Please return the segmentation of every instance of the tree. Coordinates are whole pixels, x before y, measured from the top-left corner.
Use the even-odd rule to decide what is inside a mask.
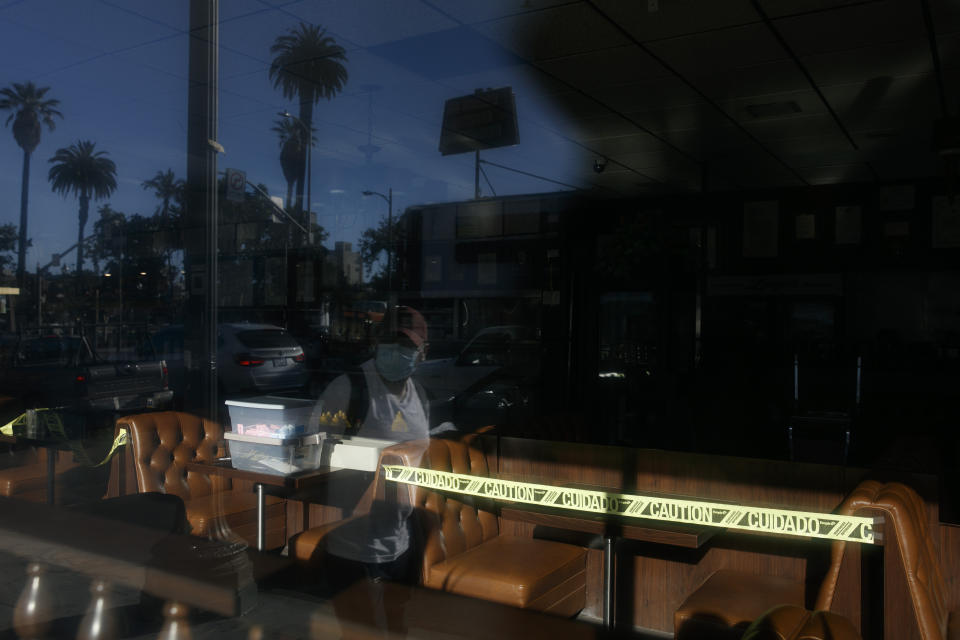
[[[172,169],[164,171],[158,171],[154,177],[141,183],[144,190],[152,190],[155,196],[162,202],[157,212],[165,226],[169,220],[171,211],[179,213],[176,203],[182,199],[181,195],[185,184],[182,179],[177,179]],[[174,206],[170,207],[173,201]]]
[[[289,210],[292,205],[293,186],[305,168],[304,130],[293,118],[283,118],[276,121],[272,130],[278,134],[281,149],[280,162],[283,174],[287,184],[287,198],[284,206]],[[316,141],[311,137],[311,145]]]
[[[396,270],[396,263],[397,247],[403,246],[406,232],[406,225],[405,214],[393,217],[393,228],[391,234],[387,216],[382,217],[378,225],[365,230],[361,235],[359,242],[361,261],[372,284],[378,288],[385,288],[388,280],[387,273],[388,266],[385,260],[380,266],[378,271],[374,273],[373,268],[381,258],[381,254],[388,255],[389,248],[392,242],[394,253],[394,266]]]
[[[313,132],[312,121],[313,106],[323,98],[330,100],[345,87],[348,76],[346,68],[342,63],[347,62],[346,51],[319,26],[301,22],[298,27],[291,29],[287,34],[278,36],[271,47],[270,52],[275,55],[270,67],[269,74],[275,88],[280,89],[286,99],[299,99],[299,119],[307,131]],[[301,160],[297,177],[297,210],[303,211],[304,172],[306,163],[306,145],[302,145]]]
[[[46,124],[50,132],[55,129],[54,117],[63,117],[61,112],[56,109],[61,101],[54,99],[44,99],[50,87],[37,87],[31,81],[23,84],[13,83],[12,88],[0,89],[0,109],[14,112],[6,120],[7,126],[13,121],[13,135],[19,147],[23,149],[24,155],[21,188],[21,202],[16,283],[22,287],[27,244],[28,194],[31,155],[41,141],[42,124]]]
[[[9,254],[15,250],[17,245],[17,230],[16,226],[12,224],[8,224],[0,225],[0,273],[6,270],[14,260]]]
[[[95,151],[95,143],[88,140],[80,140],[68,147],[59,149],[49,161],[53,165],[49,171],[48,177],[53,191],[63,196],[73,194],[79,198],[79,222],[77,252],[77,276],[81,277],[83,260],[83,233],[88,217],[90,199],[100,200],[109,197],[117,188],[115,163],[106,157],[107,153],[103,151]]]

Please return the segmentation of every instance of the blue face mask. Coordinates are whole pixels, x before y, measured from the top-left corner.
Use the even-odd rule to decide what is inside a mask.
[[[375,360],[375,366],[380,375],[389,382],[401,382],[413,374],[418,362],[418,349],[402,346],[398,344],[378,344]]]

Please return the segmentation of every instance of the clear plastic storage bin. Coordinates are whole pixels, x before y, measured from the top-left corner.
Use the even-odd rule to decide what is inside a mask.
[[[317,425],[310,426],[310,418],[315,405],[315,400],[291,398],[279,396],[261,396],[240,400],[226,400],[234,434],[275,438],[286,438],[317,432]]]
[[[227,432],[223,435],[227,441],[232,465],[236,469],[280,475],[286,475],[318,467],[320,460],[320,453],[324,439],[316,435],[298,436],[284,438],[256,436]]]

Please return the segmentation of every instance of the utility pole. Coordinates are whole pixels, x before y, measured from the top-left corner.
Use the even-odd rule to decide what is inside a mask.
[[[36,273],[37,283],[36,287],[37,293],[37,330],[38,336],[42,334],[42,275],[39,262],[37,262],[37,268]]]

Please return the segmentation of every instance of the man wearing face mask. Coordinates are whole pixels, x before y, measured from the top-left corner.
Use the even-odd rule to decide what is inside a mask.
[[[411,307],[399,306],[390,309],[385,316],[375,344],[375,357],[359,366],[359,371],[342,375],[332,381],[323,393],[318,406],[322,412],[320,419],[332,424],[320,426],[323,430],[334,432],[344,430],[360,436],[401,441],[424,438],[429,434],[429,408],[423,388],[411,378],[418,364],[426,357],[428,330],[423,316]]]
[[[322,416],[321,429],[335,433],[343,429],[360,436],[399,441],[419,440],[425,447],[429,433],[428,405],[421,387],[410,378],[417,366],[425,357],[428,335],[426,322],[419,312],[409,307],[392,307],[385,316],[375,346],[375,357],[363,363],[356,372],[339,376],[329,384],[317,406]],[[404,636],[403,598],[393,598],[389,604],[384,600],[381,581],[412,583],[416,580],[417,565],[413,553],[412,504],[375,500],[367,513],[333,529],[325,536],[324,577],[334,594],[359,581],[365,581],[368,589],[363,615],[372,614],[378,627],[389,630],[398,637]],[[349,619],[356,613],[352,605],[342,612],[338,610],[339,599],[333,599],[338,616]],[[328,488],[331,497],[344,491],[334,476]],[[341,412],[346,415],[346,422],[335,417]]]

